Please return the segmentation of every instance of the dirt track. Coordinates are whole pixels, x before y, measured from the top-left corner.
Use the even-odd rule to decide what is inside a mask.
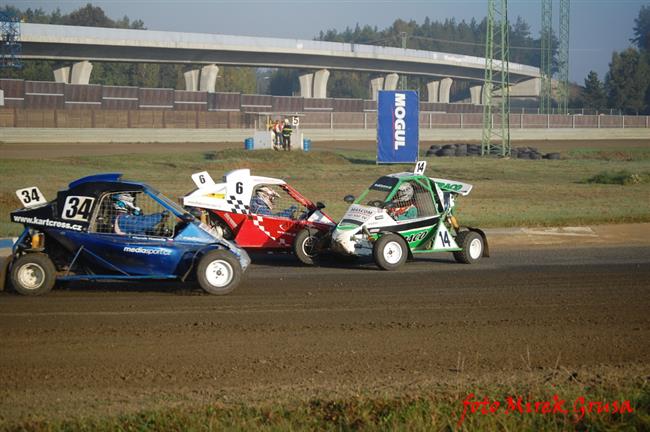
[[[241,287],[228,297],[211,297],[174,283],[138,285],[72,285],[41,298],[26,298],[4,293],[0,297],[0,420],[115,414],[144,408],[223,401],[264,401],[361,392],[385,393],[433,388],[462,376],[474,381],[496,375],[513,376],[538,368],[562,367],[568,370],[595,371],[605,367],[647,375],[650,358],[650,247],[605,248],[522,250],[496,250],[492,258],[474,266],[457,265],[445,255],[417,259],[398,272],[380,272],[372,264],[356,264],[344,269],[333,267],[305,268],[296,266],[291,256],[258,256]]]

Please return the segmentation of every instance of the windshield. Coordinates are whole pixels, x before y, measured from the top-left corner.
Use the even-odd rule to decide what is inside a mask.
[[[174,202],[168,198],[164,195],[152,188],[150,188],[149,191],[152,196],[162,204],[168,207],[176,213],[176,216],[180,217],[184,215],[192,215],[184,209],[178,204]]]
[[[366,205],[375,207],[379,207],[380,204],[383,204],[395,185],[396,185],[399,179],[392,177],[380,177],[368,190],[357,199],[356,204]]]

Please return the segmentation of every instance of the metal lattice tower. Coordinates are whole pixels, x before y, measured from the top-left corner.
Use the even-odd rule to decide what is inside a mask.
[[[541,62],[540,66],[541,78],[540,101],[540,113],[551,113],[552,107],[552,17],[552,0],[541,0],[542,11],[541,20],[542,27],[541,30]]]
[[[483,126],[481,155],[494,155],[509,156],[511,152],[509,119],[510,115],[509,56],[509,38],[508,5],[507,0],[488,0],[488,8],[485,53],[485,75],[483,91]]]
[[[569,88],[569,51],[570,29],[570,0],[560,0],[559,9],[559,57],[558,65],[559,69],[558,74],[559,81],[558,92],[558,97],[559,113],[564,114],[568,114]]]
[[[0,11],[0,68],[11,67],[18,68],[22,67],[22,63],[20,60],[21,49],[20,36],[20,19],[17,17]]]

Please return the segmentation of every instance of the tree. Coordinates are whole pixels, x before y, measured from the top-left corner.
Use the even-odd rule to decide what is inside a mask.
[[[633,30],[635,38],[630,39],[631,42],[635,43],[640,50],[650,51],[650,6],[642,6],[639,12],[638,16],[635,20],[635,26]]]
[[[610,106],[622,110],[627,113],[634,114],[639,113],[644,111],[646,107],[646,94],[649,82],[648,76],[649,68],[647,63],[637,49],[629,48],[620,54],[616,52],[613,53],[609,71],[607,75],[605,84],[608,96]]]
[[[67,25],[78,26],[105,27],[115,27],[115,22],[106,16],[103,10],[99,7],[95,7],[89,3],[84,7],[80,8],[72,12],[63,19],[63,23]]]
[[[600,81],[596,72],[592,70],[584,81],[586,86],[582,90],[582,100],[584,108],[590,108],[596,110],[601,110],[606,108],[607,101],[607,97],[603,83]]]

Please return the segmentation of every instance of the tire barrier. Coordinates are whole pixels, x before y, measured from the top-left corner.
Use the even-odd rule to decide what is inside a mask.
[[[428,157],[454,157],[477,156],[481,156],[481,144],[474,144],[456,143],[458,144],[431,145],[425,154]],[[511,149],[511,153],[510,158],[517,159],[540,160],[540,159],[557,160],[561,159],[561,154],[557,152],[545,153],[540,152],[537,148],[531,147],[517,147]]]

